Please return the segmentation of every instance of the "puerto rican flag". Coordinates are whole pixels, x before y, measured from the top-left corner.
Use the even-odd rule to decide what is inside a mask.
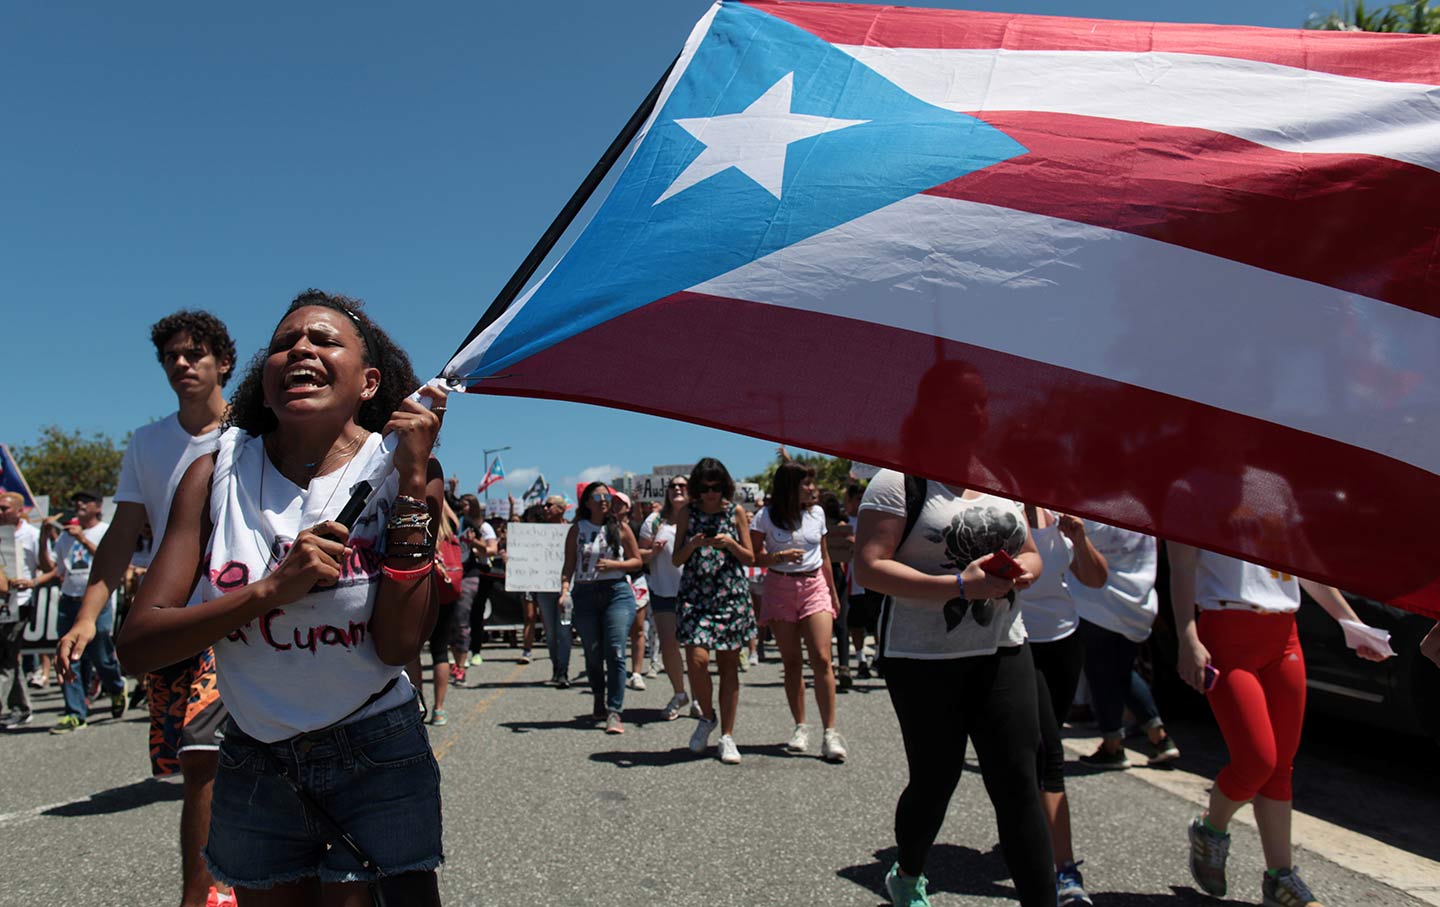
[[[885,7],[725,0],[697,24],[608,199],[551,272],[461,349],[444,371],[477,392],[567,399],[633,409],[764,437],[1010,496],[1234,555],[1440,616],[1440,566],[1428,526],[1440,506],[1440,112],[1440,38],[1118,22]],[[650,337],[645,383],[619,358],[593,355],[639,336]]]
[[[488,467],[477,489],[477,493],[483,493],[491,487],[505,478],[505,472],[499,456],[497,455]]]

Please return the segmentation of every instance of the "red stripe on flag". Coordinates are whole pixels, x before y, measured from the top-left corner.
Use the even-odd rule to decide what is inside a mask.
[[[1431,315],[1440,315],[1440,194],[1440,172],[1384,158],[1359,155],[1298,154],[1199,129],[1050,113],[990,111],[973,114],[1009,134],[1029,152],[929,190],[928,194],[996,205],[1136,234],[1378,299]]]
[[[502,380],[480,382],[472,392],[563,399],[629,409],[790,443],[880,465],[898,465],[952,483],[981,487],[1253,560],[1440,617],[1440,567],[1432,558],[1429,523],[1440,489],[1437,476],[1372,452],[1191,401],[978,347],[856,320],[684,292],[653,303],[556,344],[515,365]],[[1237,495],[1239,481],[1214,474],[1197,485],[1199,510],[1182,518],[1168,502],[1176,479],[1226,463],[1284,475],[1291,490],[1260,481],[1244,501]],[[627,343],[638,334],[690,338],[687,343],[653,345],[646,369],[670,380],[637,383],[625,362],[582,354],[600,345]],[[1384,526],[1382,545],[1363,527]],[[1303,520],[1297,525],[1285,501],[1293,499]],[[979,389],[989,398],[982,407],[973,398]],[[976,455],[979,467],[966,454],[977,440]]]
[[[748,4],[806,30],[831,43],[855,46],[940,49],[987,49],[1181,53],[1235,58],[1373,80],[1440,85],[1440,38],[1428,36],[1317,31],[1199,24],[1152,23],[885,6],[747,0]]]

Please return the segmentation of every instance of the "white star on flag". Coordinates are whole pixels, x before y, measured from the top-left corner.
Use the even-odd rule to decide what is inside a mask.
[[[655,201],[654,205],[730,167],[735,167],[780,200],[782,193],[787,147],[793,142],[868,122],[864,120],[846,120],[795,113],[791,109],[794,72],[785,75],[741,113],[698,118],[675,119],[676,123],[706,147]]]

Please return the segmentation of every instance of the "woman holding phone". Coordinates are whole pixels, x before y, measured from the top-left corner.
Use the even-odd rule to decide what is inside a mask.
[[[896,907],[926,907],[929,903],[923,872],[927,857],[940,830],[963,767],[967,740],[973,740],[987,792],[994,808],[1002,851],[1022,906],[1053,907],[1057,902],[1052,850],[1037,777],[1036,756],[1040,738],[1035,672],[1014,592],[1030,587],[1042,573],[1041,559],[1028,532],[1022,505],[997,496],[881,470],[866,489],[860,507],[856,541],[856,579],[867,589],[890,596],[880,616],[879,656],[904,743],[910,779],[895,808],[898,859],[884,879],[888,894]],[[1013,561],[1019,572],[1000,562]]]
[[[195,460],[177,488],[167,530],[121,635],[120,652],[130,670],[151,671],[214,647],[218,685],[231,717],[221,744],[205,858],[216,878],[234,886],[242,905],[359,904],[369,883],[381,884],[392,903],[439,904],[435,870],[442,861],[439,774],[404,667],[429,639],[436,619],[434,526],[443,501],[443,474],[431,454],[445,407],[445,392],[426,387],[433,410],[407,398],[418,384],[405,355],[352,299],[311,290],[295,299],[238,387],[217,454]],[[350,529],[334,520],[355,481],[383,460],[381,435],[395,435],[394,466]],[[364,864],[336,831],[355,843],[371,861]],[[186,607],[198,577],[202,601]]]
[[[684,568],[678,595],[677,640],[686,647],[688,672],[693,697],[703,714],[689,744],[692,752],[704,753],[718,724],[720,728],[719,759],[724,764],[739,764],[741,757],[733,736],[739,697],[739,661],[748,642],[756,636],[756,621],[750,603],[750,584],[744,568],[753,565],[748,516],[733,503],[736,485],[722,462],[707,456],[696,464],[687,480],[688,503],[676,513],[677,546],[671,558],[674,566]],[[718,723],[713,703],[709,665],[712,651],[717,662],[720,678]]]

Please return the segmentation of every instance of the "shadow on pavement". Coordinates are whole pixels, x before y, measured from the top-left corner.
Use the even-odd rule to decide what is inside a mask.
[[[45,811],[41,815],[61,817],[81,817],[111,814],[144,807],[157,803],[179,801],[183,799],[184,789],[183,784],[147,779],[138,782],[96,793],[85,801],[61,805]]]
[[[498,726],[519,734],[550,730],[563,729],[582,731],[594,731],[598,725],[596,719],[587,714],[578,716],[568,720],[547,720],[502,722]]]
[[[697,755],[683,746],[668,750],[612,751],[592,753],[588,758],[593,762],[613,765],[619,768],[654,767],[662,767],[682,764],[715,757],[709,753]]]

